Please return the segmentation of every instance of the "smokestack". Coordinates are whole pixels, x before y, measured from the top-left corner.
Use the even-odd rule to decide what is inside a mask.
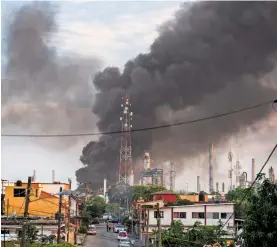
[[[216,192],[219,192],[219,183],[217,181],[216,186]]]
[[[104,184],[103,193],[105,201],[106,201],[107,185],[107,180],[108,179],[104,178]]]
[[[52,183],[56,182],[55,181],[55,170],[52,170]]]
[[[254,157],[252,160],[252,181],[253,183],[256,177],[256,163]]]
[[[32,182],[36,181],[36,170],[34,170],[33,173]]]
[[[210,141],[209,146],[209,189],[210,193],[214,191],[214,183],[213,168],[213,145]]]
[[[197,176],[197,191],[199,194],[200,190],[200,176]]]
[[[145,154],[144,161],[144,169],[146,170],[150,169],[150,155],[147,151]]]
[[[225,185],[223,181],[222,186],[222,192],[225,192]]]
[[[273,167],[271,166],[269,169],[269,180],[271,183],[275,183],[275,175]]]
[[[129,180],[130,187],[131,186],[135,185],[134,184],[134,173],[132,169]]]

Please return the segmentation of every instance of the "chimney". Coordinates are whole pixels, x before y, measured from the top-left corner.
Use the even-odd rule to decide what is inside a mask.
[[[108,179],[104,178],[104,184],[103,193],[105,201],[106,201],[107,185],[107,180]]]
[[[211,143],[209,143],[209,191],[210,193],[214,191],[214,181],[213,166],[213,158],[214,160],[213,153],[213,144]]]
[[[222,186],[222,192],[225,192],[225,185],[223,181]]]
[[[145,154],[144,161],[144,168],[145,170],[150,169],[150,155],[147,151]]]
[[[197,191],[199,194],[200,190],[200,176],[197,176]]]
[[[219,192],[219,183],[217,181],[216,186],[216,192]]]
[[[36,170],[33,171],[32,182],[34,182],[36,181]]]
[[[252,181],[253,183],[256,177],[256,163],[254,157],[252,160]]]
[[[134,184],[134,173],[132,169],[129,180],[130,186],[133,186]]]
[[[55,176],[55,170],[52,170],[52,183],[55,183],[55,179],[56,181]]]

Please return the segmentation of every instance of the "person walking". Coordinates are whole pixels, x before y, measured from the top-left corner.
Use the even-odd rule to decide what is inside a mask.
[[[106,223],[107,233],[109,230],[108,220]]]

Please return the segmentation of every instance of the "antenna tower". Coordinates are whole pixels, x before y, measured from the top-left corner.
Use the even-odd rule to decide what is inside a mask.
[[[120,162],[118,184],[123,186],[126,189],[128,185],[133,185],[129,183],[131,182],[132,184],[132,177],[131,179],[129,178],[133,176],[132,159],[132,154],[131,135],[131,131],[132,127],[131,122],[133,114],[130,110],[131,103],[128,94],[126,93],[124,97],[122,97],[123,102],[121,105],[122,110],[122,114],[120,118],[121,123],[122,137],[121,135],[120,157]]]
[[[175,189],[175,183],[176,169],[175,171],[176,167],[175,165],[172,161],[170,164],[170,190],[174,191]]]

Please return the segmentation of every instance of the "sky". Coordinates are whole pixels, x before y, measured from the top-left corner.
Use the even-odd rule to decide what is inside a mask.
[[[144,1],[137,2],[129,1],[116,2],[98,1],[74,1],[67,1],[55,2],[59,11],[58,18],[58,30],[52,42],[60,54],[76,54],[83,57],[97,56],[102,62],[102,66],[117,66],[121,68],[127,60],[134,57],[139,53],[148,51],[149,46],[157,35],[157,30],[162,23],[170,19],[181,3],[177,1],[154,2]],[[86,138],[81,139],[73,146],[68,149],[62,149],[57,152],[46,149],[44,145],[31,139],[25,139],[2,137],[1,148],[2,178],[10,180],[20,179],[25,180],[36,170],[37,181],[50,182],[52,178],[52,170],[56,171],[56,180],[65,182],[69,177],[73,179],[73,187],[76,187],[75,171],[82,166],[79,158],[82,149],[90,139]],[[267,121],[261,123],[255,132],[240,133],[230,141],[235,157],[239,156],[244,170],[250,174],[251,160],[254,155],[257,161],[257,170],[260,168],[276,142],[276,125],[272,124],[277,120],[276,114]],[[228,182],[226,166],[228,165],[227,158],[228,148],[224,146],[214,148],[217,155],[218,169],[216,175],[215,182]],[[196,177],[194,169],[190,169],[177,176],[176,189],[183,189],[187,182],[191,190],[196,190]],[[5,35],[5,26],[9,21],[9,13],[17,10],[25,2],[5,1],[2,5],[2,31]],[[208,181],[207,168],[199,171],[203,187],[207,187]],[[193,162],[207,163],[207,155],[192,162],[190,167],[193,167]],[[277,154],[275,160],[270,163],[277,171]],[[5,57],[3,52],[1,58],[3,69],[5,64]],[[2,37],[2,49],[5,50],[4,42]]]
[[[58,30],[52,41],[54,45],[59,53],[72,55],[76,54],[85,57],[91,57],[95,56],[102,61],[102,66],[117,66],[122,68],[126,61],[141,52],[147,52],[149,46],[156,37],[158,27],[165,21],[171,18],[174,12],[181,3],[177,1],[151,2],[140,2],[124,1],[120,2],[94,1],[55,1],[58,11]],[[52,180],[52,170],[55,170],[56,176],[56,180],[67,181],[68,177],[71,177],[73,181],[73,186],[76,186],[75,171],[82,166],[79,158],[82,148],[88,143],[89,139],[85,138],[69,150],[64,150],[57,152],[47,150],[43,145],[39,145],[36,141],[28,139],[14,139],[2,137],[1,157],[2,169],[2,178],[10,180],[24,179],[33,174],[33,170],[36,170],[37,180],[45,182]],[[2,9],[2,31],[5,35],[6,27],[10,20],[10,13],[12,13],[22,6],[26,1],[2,1],[1,5]],[[5,45],[3,41],[4,35],[2,37],[2,53],[1,60],[3,69],[5,64],[5,57],[3,51],[5,51]]]

